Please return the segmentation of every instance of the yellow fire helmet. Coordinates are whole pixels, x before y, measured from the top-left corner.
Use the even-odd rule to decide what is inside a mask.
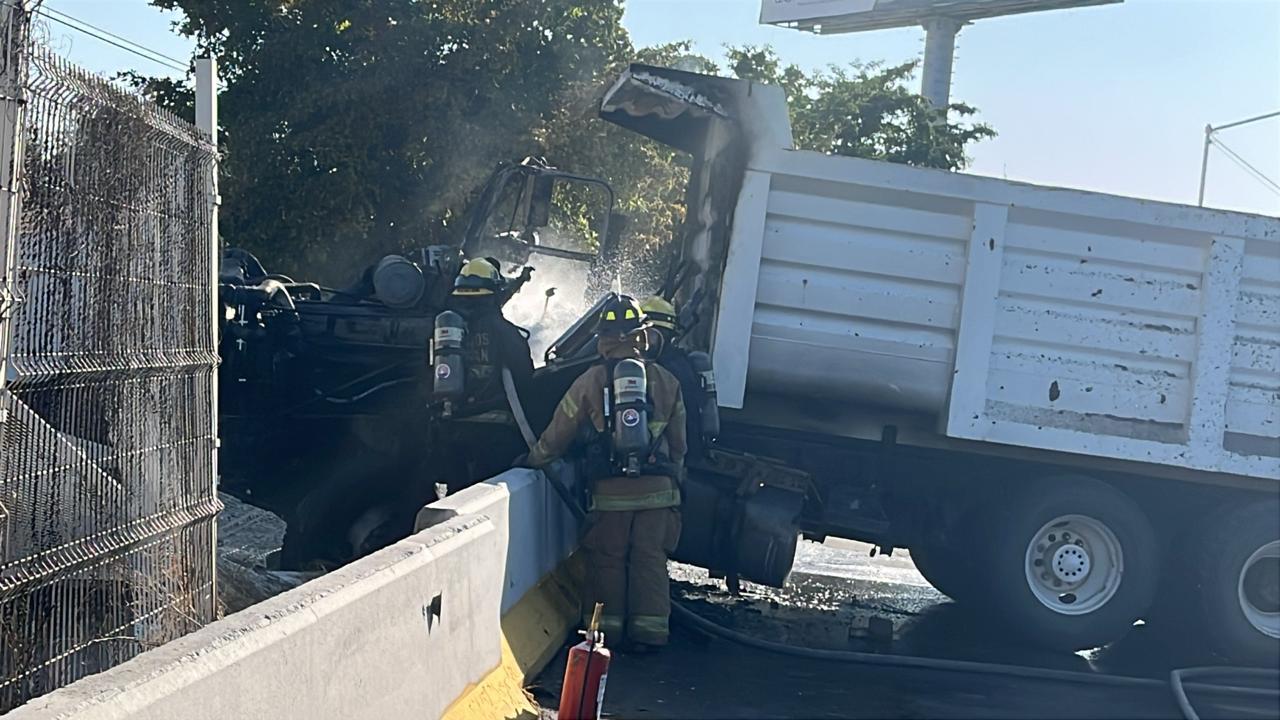
[[[642,301],[640,306],[652,325],[669,330],[673,332],[677,331],[677,312],[675,306],[669,301],[659,296],[655,295],[646,298]]]
[[[484,296],[493,295],[497,290],[500,284],[500,278],[498,270],[486,259],[474,259],[467,262],[462,268],[455,280],[453,295],[458,296]]]

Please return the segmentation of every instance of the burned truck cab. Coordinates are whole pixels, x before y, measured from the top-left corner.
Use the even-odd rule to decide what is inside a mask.
[[[355,522],[365,502],[395,491],[382,477],[419,462],[409,429],[424,427],[429,416],[427,351],[435,312],[450,290],[461,253],[454,247],[435,247],[422,250],[413,261],[402,255],[388,256],[369,266],[349,288],[334,289],[265,273],[244,251],[227,250],[220,292],[223,313],[219,397],[223,440],[219,458],[223,490],[282,516],[288,523],[284,566],[299,566],[310,560],[340,560],[351,541],[336,530]]]
[[[457,242],[383,256],[358,272],[352,284],[336,289],[267,270],[249,251],[226,249],[220,279],[221,318],[219,395],[222,436],[220,459],[222,490],[283,517],[288,525],[280,567],[335,566],[380,547],[411,532],[414,511],[437,496],[437,482],[454,489],[491,475],[492,466],[467,462],[476,450],[451,446],[450,425],[469,420],[465,407],[447,417],[435,388],[431,348],[436,316],[449,308],[455,280],[466,258],[488,258],[504,271],[495,300],[499,307],[511,301],[532,276],[527,263],[549,261],[586,265],[596,260],[609,237],[614,193],[605,182],[564,173],[537,159],[499,165],[478,196],[464,234]],[[546,392],[527,387],[525,405],[538,431],[550,415],[564,373],[544,372]],[[515,442],[509,449],[491,448],[488,457],[510,461],[522,450],[520,437],[513,427],[498,434]],[[566,219],[566,208],[576,209],[578,215]]]

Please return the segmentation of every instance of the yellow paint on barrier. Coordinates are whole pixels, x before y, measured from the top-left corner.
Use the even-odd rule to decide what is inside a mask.
[[[578,556],[573,555],[545,577],[519,600],[502,619],[502,657],[499,665],[478,683],[469,687],[444,713],[445,720],[490,720],[497,717],[506,720],[535,720],[539,717],[538,706],[524,689],[526,683],[538,674],[555,656],[568,636],[577,627],[579,595],[584,568]]]
[[[536,720],[539,716],[538,706],[524,689],[524,676],[505,636],[502,640],[502,658],[499,666],[477,684],[469,686],[459,698],[445,712],[443,716],[446,720],[488,720],[494,718],[503,718],[507,720]]]

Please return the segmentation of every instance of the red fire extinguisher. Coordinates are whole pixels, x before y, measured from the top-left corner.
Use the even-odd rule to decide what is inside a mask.
[[[585,639],[570,649],[562,689],[558,715],[559,720],[598,720],[601,715],[611,653],[604,645],[604,638],[598,627],[603,605],[596,602],[589,627],[583,634]]]

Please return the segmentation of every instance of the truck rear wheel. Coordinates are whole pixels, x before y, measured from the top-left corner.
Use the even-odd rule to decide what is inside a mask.
[[[969,570],[968,565],[959,553],[951,552],[949,548],[930,544],[920,543],[909,548],[909,553],[916,568],[934,589],[959,603],[968,603],[974,599],[973,578],[968,574]]]
[[[1200,628],[1206,645],[1233,663],[1280,665],[1280,501],[1254,502],[1226,507],[1207,518],[1194,539],[1189,556],[1192,564],[1186,570],[1190,577],[1192,593],[1182,619],[1193,622],[1187,627]]]
[[[989,514],[985,594],[998,617],[1035,644],[1054,650],[1072,651],[1100,646],[1122,637],[1149,608],[1157,586],[1159,562],[1154,533],[1144,513],[1129,497],[1108,485],[1084,476],[1055,477],[1025,490]]]
[[[977,520],[973,511],[965,513],[945,535],[929,534],[922,535],[908,550],[918,572],[937,590],[958,603],[969,604],[982,602],[983,579],[977,576],[983,559],[979,556],[982,547],[973,541]]]

